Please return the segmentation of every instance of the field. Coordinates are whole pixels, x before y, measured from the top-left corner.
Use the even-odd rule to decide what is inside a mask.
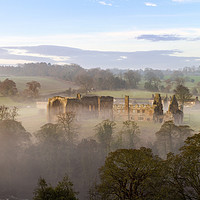
[[[0,105],[5,105],[11,107],[16,105],[19,109],[19,113],[18,120],[21,121],[26,130],[30,132],[34,132],[38,130],[43,125],[47,122],[47,115],[46,110],[37,109],[35,103],[25,103],[17,102],[10,98],[0,96]],[[18,90],[21,91],[25,89],[27,82],[34,80],[40,82],[42,87],[41,88],[40,95],[45,95],[53,93],[61,92],[71,87],[72,88],[77,89],[78,87],[74,83],[65,81],[57,80],[47,77],[17,77],[11,76],[9,77],[0,77],[0,80],[5,80],[3,79],[8,78],[15,81],[17,85]],[[131,98],[140,98],[138,99],[147,98],[151,98],[154,92],[150,92],[143,90],[142,85],[137,89],[132,90],[110,91],[97,91],[89,93],[91,95],[108,96],[112,96],[116,98],[124,98],[127,94]],[[200,129],[200,125],[199,124],[200,118],[198,110],[192,110],[186,109],[184,117],[184,124],[190,125],[197,133]],[[161,125],[160,124],[137,122],[141,130],[141,134],[145,134],[146,141],[152,140],[150,139],[155,139],[155,132],[158,131]],[[84,123],[80,125],[81,134],[80,138],[89,137],[93,137],[95,132],[94,128],[96,124],[100,123],[100,121],[94,121],[96,120],[90,122]],[[185,84],[189,87],[192,87],[200,81],[200,77],[189,77],[195,80],[194,83],[188,82]],[[121,126],[119,122],[117,129],[120,129]],[[161,93],[162,97],[166,95],[166,93]],[[169,93],[168,96],[172,96],[172,93]]]
[[[0,94],[0,105],[5,105],[11,107],[15,106],[18,107],[19,111],[19,115],[17,119],[22,122],[23,126],[25,127],[27,131],[33,132],[37,130],[43,125],[48,122],[47,121],[46,110],[41,110],[36,108],[36,104],[35,103],[27,102],[19,102],[14,100],[14,99],[7,97],[2,97]],[[19,91],[23,91],[26,87],[26,83],[35,80],[33,81],[38,81],[41,85],[40,95],[47,95],[49,94],[62,92],[70,88],[75,89],[79,88],[78,87],[78,86],[71,82],[61,80],[57,80],[49,77],[37,77],[33,76],[29,77],[21,76],[9,76],[5,77],[0,77],[0,81],[2,81],[6,79],[7,78],[16,82],[16,85]]]
[[[151,98],[153,93],[154,95],[155,93],[156,92],[151,92],[143,90],[138,90],[134,89],[136,90],[129,90],[113,91],[107,91],[109,90],[102,91],[92,92],[91,94],[102,96],[111,96],[115,98],[123,98],[127,95],[131,98]],[[158,92],[162,95],[160,96],[166,96],[166,93]],[[170,93],[168,93],[168,96],[173,95]]]
[[[41,84],[41,88],[40,93],[41,95],[45,95],[53,93],[61,92],[66,90],[70,88],[75,89],[76,89],[79,87],[72,82],[60,80],[53,79],[55,78],[47,77],[25,76],[10,76],[8,77],[0,77],[0,81],[2,81],[6,79],[7,78],[16,82],[16,85],[19,91],[23,91],[26,87],[26,83],[32,81],[37,81]]]

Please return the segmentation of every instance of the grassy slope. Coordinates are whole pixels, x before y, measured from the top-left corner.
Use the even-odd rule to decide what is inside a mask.
[[[8,77],[0,77],[0,81],[2,81],[6,79],[7,78],[16,82],[17,87],[20,92],[26,88],[26,83],[35,80],[33,81],[38,81],[41,85],[41,87],[40,94],[43,95],[51,93],[54,93],[63,91],[71,87],[73,89],[78,88],[78,86],[73,83],[68,81],[58,80],[55,79],[50,77],[45,77],[27,76],[12,76]]]
[[[19,115],[18,120],[22,122],[26,129],[31,132],[38,130],[40,126],[46,123],[46,112],[35,108],[34,104],[15,103],[12,99],[0,96],[0,105],[14,106],[14,105],[19,107]],[[54,78],[42,77],[15,77],[13,76],[8,78],[15,81],[19,90],[24,90],[26,82],[34,80],[40,82],[42,86],[41,90],[41,94],[45,94],[63,91],[70,87],[74,88],[78,87],[72,83],[53,79]],[[93,92],[93,94],[103,96],[111,96],[120,98],[124,98],[125,95],[129,95],[131,99],[132,98],[151,98],[153,92],[144,91],[141,84],[137,90],[133,90],[111,91],[101,91]],[[185,123],[191,125],[192,128],[196,130],[196,131],[200,129],[199,121],[200,121],[199,115],[199,111],[192,111],[185,113]],[[144,123],[140,122],[139,124],[142,133],[148,132],[147,137],[153,137],[155,132],[160,129],[160,125],[156,125],[151,123]],[[94,133],[94,126],[99,122],[92,122],[86,125],[82,125],[82,134],[81,138],[83,137],[92,136]],[[186,85],[191,87],[195,85],[200,81],[200,77],[189,77],[194,79],[196,81],[193,83],[186,83]],[[89,126],[89,130],[93,130],[91,135],[87,135]],[[5,78],[0,77],[0,80],[4,80]],[[165,96],[165,93],[161,93],[162,96]]]
[[[116,98],[124,98],[126,94],[127,95],[131,98],[150,98],[153,96],[151,95],[155,93],[156,92],[151,92],[143,90],[138,90],[140,89],[136,90],[137,89],[133,90],[127,90],[115,91],[111,91],[105,90],[107,91],[100,91],[90,93],[93,94],[101,96],[112,96]],[[162,93],[158,92],[163,96],[167,95],[165,94],[167,93]]]
[[[19,115],[17,119],[22,122],[22,124],[26,129],[28,131],[33,132],[39,129],[39,127],[40,127],[46,123],[47,123],[47,115],[45,110],[41,110],[37,109],[35,103],[30,103],[16,102],[12,99],[8,97],[2,97],[0,94],[0,105],[5,105],[11,107],[16,105],[19,109]],[[19,77],[12,76],[8,77],[0,77],[0,81],[2,81],[6,79],[7,78],[16,82],[17,87],[19,91],[23,91],[26,87],[26,83],[32,81],[32,80],[40,82],[41,86],[40,94],[43,95],[59,92],[61,92],[71,87],[73,89],[78,88],[74,83],[60,80],[58,80],[48,77],[34,77],[36,76],[30,77],[25,76]]]

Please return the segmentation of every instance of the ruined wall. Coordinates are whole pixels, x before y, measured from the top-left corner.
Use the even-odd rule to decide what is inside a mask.
[[[48,117],[48,121],[51,122],[56,121],[57,119],[57,115],[60,114],[64,113],[65,111],[66,104],[67,102],[67,98],[58,96],[51,98],[49,98],[47,107]]]
[[[163,106],[160,94],[156,93],[154,99],[153,105],[154,109],[153,118],[154,122],[158,123],[156,122],[162,123],[163,119]]]
[[[59,97],[54,97],[49,99],[48,104],[48,120],[49,122],[53,122],[57,120],[57,115],[60,114],[71,111],[76,113],[76,116],[78,120],[83,120],[99,118],[104,119],[113,119],[113,97],[107,97],[101,96],[103,97],[93,96],[86,96],[82,97],[79,95],[77,95],[77,98]]]
[[[183,113],[179,108],[178,102],[175,95],[173,95],[173,96],[170,103],[169,108],[166,114],[165,113],[165,117],[164,120],[166,121],[173,120],[175,124],[182,124],[183,122]]]
[[[57,119],[57,115],[63,113],[70,111],[75,112],[78,120],[99,119],[103,120],[106,119],[121,121],[131,120],[138,121],[153,121],[156,123],[162,123],[163,121],[172,120],[177,124],[181,124],[183,121],[183,112],[179,109],[177,100],[175,96],[172,97],[170,103],[168,111],[164,114],[163,108],[163,104],[165,100],[165,106],[169,103],[167,96],[163,102],[159,93],[154,95],[153,105],[146,104],[148,105],[141,104],[143,105],[137,105],[139,104],[134,105],[129,102],[129,96],[125,96],[124,102],[125,103],[121,102],[115,105],[113,97],[107,96],[85,96],[81,97],[81,95],[77,95],[77,98],[59,97],[54,97],[49,99],[48,104],[48,110],[49,122],[55,122]],[[197,104],[199,105],[198,99],[196,99]]]
[[[124,121],[128,120],[141,121],[153,121],[154,107],[150,105],[137,105],[139,104],[133,105],[129,105],[129,111],[127,114],[127,109],[126,104],[124,105],[117,105],[115,104],[113,108],[114,119],[117,121]]]
[[[113,101],[114,101],[113,97],[107,96],[103,96],[99,97],[99,118],[102,119],[108,119],[113,120]]]

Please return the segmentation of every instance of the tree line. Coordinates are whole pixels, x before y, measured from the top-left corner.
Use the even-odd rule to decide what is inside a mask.
[[[182,70],[157,70],[149,68],[142,70],[118,70],[116,74],[113,70],[104,70],[99,68],[89,69],[85,69],[80,66],[75,64],[63,65],[52,65],[49,63],[30,63],[28,64],[18,65],[17,67],[7,66],[0,66],[0,74],[4,75],[27,76],[47,76],[68,81],[72,81],[79,85],[81,90],[86,93],[93,90],[112,90],[129,89],[133,89],[137,88],[142,85],[144,89],[149,91],[156,92],[160,91],[168,93],[173,91],[174,87],[178,85],[183,85],[187,82],[195,83],[195,79],[187,77],[193,75],[198,75],[199,72],[199,68],[195,68],[195,70],[192,68],[185,68]],[[192,94],[197,95],[200,93],[200,82],[197,82],[195,87],[191,89]],[[74,92],[68,90],[69,95]]]
[[[14,81],[7,78],[3,81],[0,81],[0,94],[5,97],[23,97],[23,98],[31,100],[31,99],[35,99],[39,97],[39,90],[41,87],[40,83],[36,81],[31,81],[26,83],[26,87],[27,87],[24,91],[20,92],[18,90]]]

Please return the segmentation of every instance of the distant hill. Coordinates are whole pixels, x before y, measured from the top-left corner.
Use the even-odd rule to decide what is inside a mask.
[[[54,64],[56,63],[60,64],[75,63],[85,68],[98,68],[96,67],[107,69],[105,68],[136,69],[152,68],[163,69],[173,69],[182,68],[186,66],[190,67],[191,65],[199,66],[200,62],[198,57],[179,57],[174,54],[179,52],[176,50],[167,50],[145,51],[129,52],[107,51],[96,51],[84,50],[70,47],[58,46],[43,45],[41,46],[35,46],[13,47],[0,47],[0,64],[11,64],[15,62],[17,63],[24,62],[45,62]]]

